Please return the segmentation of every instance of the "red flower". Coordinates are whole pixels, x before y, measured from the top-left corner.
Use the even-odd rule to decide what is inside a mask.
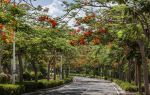
[[[92,41],[94,45],[98,45],[100,43],[100,39],[98,38],[94,38]]]
[[[6,33],[5,32],[1,32],[1,38],[4,42],[7,38]]]
[[[74,40],[71,40],[69,43],[70,45],[74,46],[78,43]]]
[[[53,18],[52,20],[51,18],[46,21],[49,23],[51,23],[53,28],[55,28],[57,24],[57,23]]]
[[[104,28],[100,28],[99,32],[102,33],[106,33],[108,31]]]
[[[10,3],[11,0],[5,0],[3,1],[7,4]]]
[[[40,16],[38,19],[38,21],[44,21],[48,20],[48,16]]]
[[[92,31],[86,31],[88,32],[84,32],[84,36],[86,36],[87,37],[92,35]]]
[[[2,30],[4,26],[1,22],[0,25],[0,30]]]
[[[85,39],[84,38],[80,38],[79,43],[81,45],[85,45],[86,43]]]

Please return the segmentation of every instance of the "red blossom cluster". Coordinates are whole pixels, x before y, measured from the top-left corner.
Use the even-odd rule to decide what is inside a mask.
[[[81,37],[79,40],[79,44],[82,45],[86,45],[86,41],[84,37]]]
[[[13,29],[9,29],[9,33],[4,32],[3,29],[3,28],[6,26],[1,23],[0,24],[0,34],[1,40],[5,42],[6,43],[12,43],[13,42],[14,34],[14,33]]]
[[[99,29],[99,32],[102,33],[107,33],[107,29],[103,27]]]
[[[69,44],[73,46],[80,45],[86,45],[86,39],[83,37],[82,37],[78,40],[71,40],[70,39]]]
[[[69,44],[73,46],[78,45],[87,45],[87,43],[92,42],[93,45],[99,45],[101,42],[101,36],[97,36],[100,35],[107,34],[107,30],[108,31],[106,28],[102,27],[96,32],[97,31],[94,32],[91,30],[84,31],[82,35],[81,33],[81,37],[77,40],[72,40],[68,43],[71,43]],[[70,32],[71,35],[74,35],[80,31],[75,30],[77,31]]]
[[[48,16],[41,16],[38,18],[39,19],[37,20],[42,22],[43,21],[47,21],[48,20]]]
[[[68,34],[73,35],[74,35],[80,32],[81,31],[79,27],[78,29],[76,29]]]
[[[57,24],[57,22],[53,19],[50,18],[46,21],[51,24],[52,24],[52,27],[55,28]]]
[[[84,36],[87,37],[92,35],[92,31],[86,31],[85,33],[84,31]]]
[[[96,37],[95,38],[94,37],[92,41],[94,45],[96,45],[100,44],[100,38]]]
[[[80,19],[76,20],[76,24],[80,25],[78,24],[82,23],[86,23],[95,18],[97,16],[93,13],[92,15],[88,15],[86,16],[82,19]]]
[[[9,4],[11,0],[5,0],[3,1],[7,4]]]
[[[0,25],[0,31],[3,31],[1,30],[5,27],[4,26],[1,22]]]
[[[69,44],[73,46],[77,45],[77,41],[75,40],[71,40],[70,39]]]
[[[1,32],[1,39],[4,41],[7,39],[6,32]]]
[[[52,25],[53,29],[54,28],[57,26],[57,22],[53,19],[48,17],[49,16],[40,16],[38,19],[38,21],[44,22],[43,21],[47,22]]]

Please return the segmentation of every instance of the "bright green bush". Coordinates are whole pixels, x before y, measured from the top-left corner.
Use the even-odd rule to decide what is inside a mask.
[[[119,80],[115,79],[116,80],[112,80],[117,84],[123,89],[127,91],[129,91],[133,92],[137,91],[138,87],[135,85],[131,83]]]
[[[38,84],[38,88],[42,88],[40,89],[45,88],[49,88],[59,86],[65,83],[64,82],[63,80],[49,80],[51,81],[43,80],[39,80]]]
[[[19,85],[7,84],[0,84],[0,95],[22,95],[20,94],[24,92],[24,86],[23,85]]]

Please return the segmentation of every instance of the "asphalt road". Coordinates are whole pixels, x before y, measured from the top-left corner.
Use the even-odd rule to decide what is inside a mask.
[[[55,89],[51,89],[43,90],[31,93],[23,94],[26,95],[125,95],[125,91],[123,91],[120,87],[113,83],[109,81],[103,80],[94,79],[90,78],[80,77],[75,77],[73,83],[69,84],[59,88]]]

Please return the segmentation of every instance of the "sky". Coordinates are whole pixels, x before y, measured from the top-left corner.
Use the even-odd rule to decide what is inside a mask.
[[[49,10],[48,15],[52,16],[54,18],[58,16],[61,16],[65,14],[64,10],[63,12],[64,9],[62,5],[63,3],[61,2],[65,0],[37,0],[38,1],[33,1],[33,5],[36,6],[40,5],[44,7],[42,8],[49,8]],[[73,18],[68,24],[69,26],[73,26],[74,22]],[[67,2],[71,2],[74,0],[66,0]]]
[[[62,1],[72,2],[74,0],[35,0],[37,1],[33,1],[33,5],[36,6],[41,5],[41,6],[49,8],[49,10],[48,14],[54,17],[60,16],[66,13],[63,11],[64,9],[62,5],[63,4]]]
[[[63,8],[62,3],[63,5],[62,1],[66,1],[71,3],[72,2],[74,1],[72,0],[32,0],[32,4],[35,6],[41,5],[42,6],[44,7],[42,8],[49,8],[49,10],[48,15],[49,15],[54,18],[60,16],[64,15],[66,13],[62,10],[64,10],[64,6]],[[73,20],[69,21],[68,26],[69,26],[73,27],[75,23],[74,24],[75,20],[76,19],[71,19]],[[83,14],[81,11],[79,15],[82,16],[83,16]],[[28,2],[31,0],[26,0]],[[17,0],[15,1],[19,1],[21,0]],[[68,20],[67,17],[66,20]]]
[[[34,1],[35,0],[32,1],[35,6],[41,5],[44,6],[51,4],[53,1],[58,1],[56,0],[40,0]]]
[[[35,6],[41,5],[41,6],[49,8],[49,13],[48,14],[54,17],[59,16],[64,14],[63,9],[64,9],[62,5],[62,1],[72,2],[74,0],[32,0],[32,4]],[[29,3],[30,0],[24,0],[27,1]],[[18,2],[21,0],[16,0]]]

